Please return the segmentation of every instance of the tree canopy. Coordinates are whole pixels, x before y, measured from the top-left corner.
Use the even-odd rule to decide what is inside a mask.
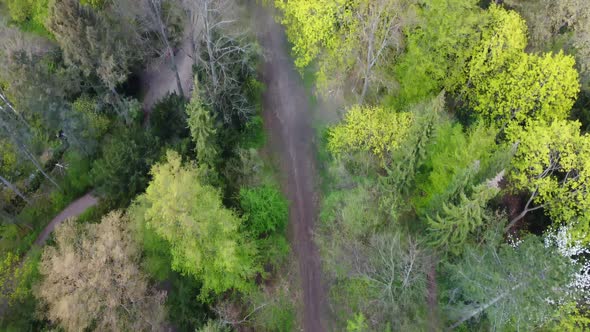
[[[37,290],[37,296],[48,305],[47,318],[61,325],[66,331],[79,331],[89,328],[100,330],[126,330],[147,331],[161,328],[165,314],[162,304],[166,295],[149,286],[147,278],[139,268],[140,252],[127,225],[129,220],[119,211],[114,211],[103,217],[100,223],[81,225],[69,220],[57,228],[55,236],[55,246],[49,246],[44,251],[40,268],[43,279]]]
[[[255,248],[240,230],[242,220],[232,211],[224,207],[218,190],[208,185],[203,184],[200,177],[202,173],[194,163],[182,164],[181,158],[177,153],[169,151],[165,162],[154,165],[151,171],[152,179],[144,194],[139,196],[135,204],[133,215],[142,220],[160,236],[170,244],[173,269],[193,277],[203,283],[202,297],[207,298],[209,292],[219,294],[231,289],[247,292],[251,287],[251,278],[258,269],[254,264]]]

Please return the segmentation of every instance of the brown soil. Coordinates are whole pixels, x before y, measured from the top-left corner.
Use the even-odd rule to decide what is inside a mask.
[[[265,54],[265,58],[262,68],[262,76],[266,89],[263,95],[263,101],[265,126],[269,134],[270,150],[278,156],[282,173],[286,176],[283,189],[290,201],[290,227],[292,247],[297,257],[303,297],[303,327],[305,331],[326,331],[325,293],[323,289],[319,254],[313,239],[314,223],[318,213],[315,187],[316,179],[315,151],[313,144],[314,133],[310,121],[311,115],[309,101],[301,78],[295,69],[292,61],[288,54],[288,48],[282,27],[273,21],[272,13],[257,6],[255,18],[255,24],[260,42]]]
[[[77,217],[87,209],[97,204],[99,200],[91,194],[89,193],[80,198],[73,202],[54,218],[52,220],[43,230],[37,238],[34,243],[36,245],[40,247],[44,245],[52,231],[56,228],[55,227],[67,219]]]
[[[144,112],[149,113],[157,102],[169,94],[174,92],[178,93],[176,78],[175,74],[171,67],[169,58],[159,58],[154,61],[140,74],[141,88],[143,98],[142,105]],[[184,95],[188,98],[191,92],[193,81],[192,67],[194,62],[190,55],[191,45],[191,40],[187,35],[184,39],[179,49],[175,51],[174,57],[176,62]],[[184,31],[189,31],[188,27]]]

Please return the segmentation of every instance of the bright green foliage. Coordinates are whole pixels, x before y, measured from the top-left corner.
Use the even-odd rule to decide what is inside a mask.
[[[4,0],[0,2],[6,3],[11,19],[23,27],[29,27],[31,31],[36,31],[46,33],[44,26],[48,17],[48,12],[49,0]]]
[[[285,230],[288,220],[288,202],[279,190],[272,186],[263,186],[255,188],[241,188],[239,195],[240,205],[245,215],[245,225],[248,231],[252,232],[255,237],[276,232],[282,234]]]
[[[412,122],[412,114],[408,113],[399,113],[380,107],[365,107],[356,105],[349,110],[343,122],[330,130],[329,135],[328,148],[333,154],[337,156],[347,152],[367,151],[372,153],[382,161],[390,157],[391,153],[406,139]]]
[[[408,208],[409,204],[405,201],[414,187],[416,175],[418,170],[426,160],[427,156],[427,148],[436,134],[438,128],[438,124],[442,119],[444,107],[444,94],[441,94],[437,97],[427,102],[412,106],[411,112],[414,120],[407,136],[400,147],[392,156],[390,165],[386,167],[387,175],[380,178],[380,189],[382,193],[381,202],[381,206],[390,211],[392,215],[396,216],[403,210]]]
[[[214,118],[208,109],[201,101],[198,88],[198,81],[195,79],[195,88],[194,88],[190,103],[186,105],[186,110],[188,127],[190,131],[192,139],[195,144],[195,150],[197,157],[197,161],[202,164],[212,167],[215,163],[218,153],[216,145],[216,131]]]
[[[234,213],[223,206],[219,192],[215,188],[201,183],[200,170],[193,164],[181,165],[181,158],[177,153],[169,151],[166,163],[155,164],[151,172],[153,178],[145,193],[137,198],[135,217],[144,221],[160,236],[170,243],[173,269],[201,281],[203,285],[201,297],[205,300],[210,292],[220,294],[230,289],[248,291],[252,286],[252,278],[257,269],[254,265],[255,249],[240,232],[241,221]]]
[[[0,295],[3,300],[8,300],[9,304],[13,305],[25,299],[31,295],[31,284],[33,280],[37,279],[38,274],[37,267],[40,255],[41,254],[37,251],[31,253],[28,257],[24,258],[13,252],[7,252],[2,255],[4,256],[0,262]],[[20,260],[24,260],[22,264]]]
[[[562,53],[538,55],[524,53],[526,45],[526,25],[517,13],[493,6],[488,10],[491,20],[489,28],[485,29],[480,42],[474,50],[468,69],[468,82],[464,92],[476,112],[480,113],[486,120],[503,125],[510,123],[522,124],[529,119],[542,119],[547,121],[567,118],[579,90],[578,75],[574,67],[575,59]]]
[[[544,329],[545,331],[560,332],[569,332],[586,331],[590,329],[590,318],[587,314],[588,311],[580,310],[575,302],[570,302],[562,305],[558,313],[556,314],[557,320],[548,326],[548,328]],[[582,308],[587,307],[587,305],[582,305]]]
[[[96,100],[86,95],[85,94],[72,103],[72,109],[82,115],[84,121],[86,126],[81,133],[83,138],[93,140],[99,140],[106,132],[110,125],[109,119],[105,115],[100,113],[97,104]]]
[[[272,289],[267,288],[262,291],[252,293],[249,297],[250,307],[249,311],[257,310],[252,316],[252,326],[257,331],[292,331],[297,330],[297,316],[295,299],[289,289],[289,283],[283,280],[278,280]]]
[[[477,0],[424,0],[418,11],[418,15],[421,20],[417,28],[409,31],[407,38],[407,52],[394,67],[394,71],[401,87],[395,103],[402,106],[407,106],[421,101],[440,92],[443,87],[452,90],[457,86],[465,82],[465,73],[464,68],[469,60],[471,49],[477,43],[480,33],[476,28],[487,20],[485,13],[479,8]]]
[[[572,233],[574,238],[587,237],[589,222],[587,215],[590,210],[590,198],[588,185],[590,181],[590,135],[580,135],[580,122],[561,120],[548,125],[542,122],[534,122],[524,129],[512,131],[508,136],[514,141],[518,142],[518,149],[513,162],[513,170],[511,174],[511,182],[515,189],[528,191],[534,195],[536,204],[545,206],[545,209],[555,222],[574,223]],[[576,217],[581,218],[575,224]]]
[[[500,191],[496,184],[485,183],[479,185],[474,188],[472,193],[468,196],[463,192],[461,192],[458,204],[451,204],[443,203],[442,209],[442,213],[437,214],[435,218],[428,217],[429,230],[433,245],[447,250],[456,255],[460,254],[463,249],[465,244],[469,239],[474,231],[484,225],[487,221],[491,219],[490,212],[486,209],[487,203]]]
[[[325,92],[342,88],[351,88],[353,92],[358,92],[362,101],[371,86],[374,90],[391,85],[379,72],[402,47],[403,28],[412,23],[414,0],[305,0],[293,1],[275,0],[276,7],[282,11],[283,15],[281,21],[286,27],[288,39],[293,43],[296,66],[300,69],[308,65],[314,60],[318,59],[317,84]]]
[[[317,57],[324,48],[333,49],[337,47],[339,43],[338,32],[338,24],[341,22],[347,22],[351,14],[350,9],[347,9],[346,0],[301,0],[289,1],[275,0],[275,6],[283,12],[284,16],[281,21],[285,25],[287,35],[293,46],[293,50],[296,56],[295,63],[298,68],[302,68],[306,66]]]
[[[567,257],[563,257],[551,247],[546,247],[541,239],[533,235],[523,238],[517,245],[503,244],[496,248],[494,244],[487,243],[481,248],[466,248],[464,259],[455,265],[448,266],[454,290],[450,310],[446,316],[457,322],[471,318],[486,317],[490,325],[490,329],[500,331],[515,326],[523,330],[531,330],[551,319],[553,314],[558,308],[556,302],[568,299],[567,286],[574,271]]]
[[[5,175],[17,169],[17,163],[18,159],[17,155],[17,151],[12,143],[8,140],[4,139],[0,139],[0,170],[1,174]]]
[[[495,142],[495,130],[479,125],[466,134],[461,125],[448,122],[439,122],[436,137],[428,147],[428,156],[417,182],[414,204],[419,213],[430,213],[441,208],[444,203],[456,197],[462,190],[471,186],[486,177],[495,175],[489,173],[489,168],[495,166],[493,164],[495,153],[498,148]],[[493,169],[490,173],[497,173],[500,169]]]
[[[552,51],[563,48],[566,53],[571,54],[576,58],[577,68],[580,73],[583,90],[588,90],[590,81],[590,34],[590,8],[586,0],[563,0],[559,1],[547,0],[505,0],[504,3],[520,13],[526,19],[529,30],[529,47],[535,51]]]
[[[347,321],[347,326],[346,330],[349,332],[360,332],[369,331],[369,327],[366,321],[366,319],[362,313],[356,313],[353,318]]]

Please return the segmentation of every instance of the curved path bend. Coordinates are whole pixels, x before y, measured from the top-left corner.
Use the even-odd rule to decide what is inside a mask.
[[[316,188],[316,166],[313,140],[315,133],[311,125],[310,99],[303,84],[301,77],[295,69],[288,52],[288,46],[281,26],[275,22],[271,13],[257,6],[255,17],[255,24],[258,31],[258,37],[264,51],[265,57],[262,68],[262,77],[266,87],[263,96],[265,126],[269,134],[270,149],[279,157],[282,174],[287,175],[283,185],[283,189],[290,201],[290,224],[292,248],[297,256],[303,294],[303,329],[310,332],[323,331],[327,329],[325,294],[322,284],[320,257],[313,239],[313,227],[318,214]]]
[[[73,202],[69,205],[57,215],[51,221],[43,230],[39,235],[35,241],[34,244],[40,247],[43,246],[57,225],[70,218],[73,218],[78,216],[84,212],[89,208],[96,205],[98,203],[98,199],[88,192],[87,194],[81,197]]]

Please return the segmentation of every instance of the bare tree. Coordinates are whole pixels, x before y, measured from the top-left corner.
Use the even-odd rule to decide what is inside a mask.
[[[0,175],[0,182],[2,182],[6,187],[10,189],[25,201],[25,202],[30,203],[30,200],[13,184],[5,178]]]
[[[77,224],[69,219],[55,230],[56,246],[45,247],[40,266],[40,271],[44,278],[35,293],[48,306],[47,317],[53,321],[58,322],[67,331],[81,331],[91,326],[98,331],[161,331],[163,327],[165,293],[150,287],[147,276],[140,270],[141,251],[134,239],[127,218],[121,212],[115,211],[103,217],[99,224]]]
[[[0,128],[2,129],[3,133],[7,135],[22,154],[33,163],[37,170],[55,186],[60,190],[60,187],[55,180],[46,173],[33,154],[26,146],[23,140],[23,132],[28,131],[29,127],[26,121],[20,112],[18,112],[10,102],[1,89],[0,91]]]
[[[247,77],[254,77],[256,71],[254,58],[258,53],[256,45],[251,39],[250,33],[237,23],[239,17],[243,16],[241,12],[242,8],[233,0],[185,0],[184,4],[189,18],[195,25],[190,32],[192,40],[194,61],[199,69],[200,85],[206,97],[203,101],[217,113],[221,115],[225,123],[232,121],[233,116],[242,119],[247,118],[253,113],[254,108],[245,94],[245,88]]]
[[[170,36],[168,20],[171,16],[170,11],[165,11],[163,5],[170,2],[173,6],[176,5],[175,1],[159,0],[142,0],[143,6],[149,9],[143,16],[148,26],[155,31],[162,46],[162,49],[155,49],[155,52],[165,60],[168,59],[170,62],[170,66],[175,75],[178,91],[180,96],[184,97],[184,94],[176,60],[175,55]]]
[[[370,83],[374,82],[377,78],[374,69],[385,61],[390,60],[391,50],[400,51],[402,45],[403,33],[402,28],[411,21],[410,8],[410,1],[404,0],[372,0],[362,2],[355,14],[355,18],[359,26],[358,35],[356,35],[359,45],[356,49],[357,55],[357,63],[362,68],[359,77],[363,81],[362,88],[359,98],[360,102],[363,102],[367,94]]]

